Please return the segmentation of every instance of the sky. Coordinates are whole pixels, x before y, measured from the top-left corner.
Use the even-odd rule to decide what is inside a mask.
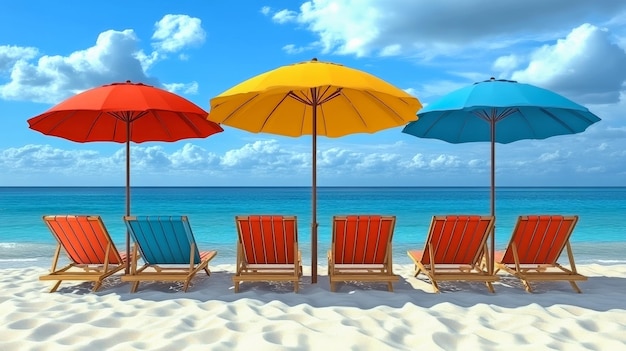
[[[26,121],[73,95],[101,85],[129,80],[161,87],[184,97],[210,112],[210,99],[246,79],[281,66],[317,58],[369,72],[416,96],[424,106],[452,91],[488,78],[509,79],[550,89],[586,107],[602,119],[582,133],[496,145],[496,185],[501,186],[626,186],[626,0],[536,0],[514,1],[472,0],[364,0],[262,1],[250,0],[214,1],[111,0],[99,2],[74,0],[25,0],[0,3],[0,186],[125,186],[125,147],[116,143],[76,143],[29,129]],[[307,186],[311,184],[311,136],[289,137],[245,131],[225,126],[224,131],[204,139],[186,139],[174,143],[154,142],[131,144],[131,185],[137,186]],[[490,143],[450,144],[439,140],[418,138],[404,133],[399,126],[372,134],[358,134],[335,138],[317,138],[317,186],[490,186]]]

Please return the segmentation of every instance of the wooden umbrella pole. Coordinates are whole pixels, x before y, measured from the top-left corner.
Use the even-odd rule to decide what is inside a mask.
[[[317,106],[318,100],[316,87],[311,89],[312,97],[312,169],[312,212],[311,235],[311,283],[317,283],[317,231],[318,227],[316,205],[316,186],[317,188],[316,175],[317,171],[316,166],[317,131]]]
[[[125,192],[126,198],[126,216],[130,216],[130,123],[131,123],[129,115],[126,119],[126,176],[126,188]],[[129,273],[130,263],[129,263],[131,258],[130,253],[130,234],[127,229],[126,234],[126,262],[125,273],[128,274]]]
[[[490,237],[490,241],[491,247],[489,255],[490,259],[488,263],[488,273],[492,275],[494,271],[495,257],[495,229],[496,225],[495,210],[495,135],[495,127],[496,121],[494,112],[494,116],[490,119],[491,133],[491,196],[490,200],[491,214],[494,218],[494,225],[491,232]]]

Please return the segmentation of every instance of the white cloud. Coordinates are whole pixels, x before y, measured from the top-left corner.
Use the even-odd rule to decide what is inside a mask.
[[[626,10],[626,3],[616,0],[597,2],[578,0],[538,0],[494,2],[490,0],[476,0],[469,2],[446,0],[434,2],[407,0],[311,0],[303,3],[297,11],[287,9],[275,11],[274,22],[289,23],[295,21],[316,35],[325,52],[363,56],[373,54],[407,54],[425,57],[431,57],[463,51],[498,49],[517,43],[543,41],[558,37],[565,26],[573,27],[602,16],[607,17],[618,16]]]
[[[289,54],[297,54],[303,52],[307,50],[307,48],[299,46],[297,46],[293,44],[289,44],[284,46],[283,46],[282,50]]]
[[[25,56],[18,60],[11,69],[10,82],[0,86],[0,97],[9,100],[19,100],[49,103],[55,103],[69,96],[90,88],[117,81],[139,81],[149,83],[154,83],[153,79],[148,78],[145,74],[140,61],[136,56],[139,51],[138,46],[138,39],[133,30],[116,31],[110,30],[104,32],[99,35],[94,46],[83,50],[76,51],[67,56],[41,56],[36,63],[30,63],[27,59],[32,57],[33,51],[25,50]]]
[[[526,68],[513,72],[512,79],[537,85],[560,92],[582,103],[602,103],[617,102],[620,97],[620,91],[626,78],[626,52],[615,44],[610,37],[607,31],[589,24],[583,24],[570,32],[564,39],[560,39],[553,45],[544,45],[530,54],[530,61]]]
[[[275,140],[258,140],[254,142],[247,144],[240,148],[227,151],[221,159],[220,165],[232,171],[237,170],[246,170],[246,173],[261,177],[272,176],[280,178],[287,178],[311,167],[310,159],[310,155],[297,152],[283,147]]]
[[[10,69],[17,61],[22,60],[30,60],[38,55],[38,49],[31,47],[23,47],[8,45],[0,45],[0,72]]]
[[[198,92],[198,83],[194,81],[195,82],[187,83],[164,83],[163,85],[165,89],[174,93],[189,95],[197,94]]]
[[[295,21],[297,14],[296,12],[287,10],[282,10],[277,12],[272,16],[272,20],[277,23],[281,24]]]
[[[202,27],[200,19],[184,15],[176,15],[168,14],[156,23],[154,32],[152,38],[154,40],[153,45],[158,51],[169,52],[177,52],[188,47],[198,46],[204,43],[206,38],[206,33]]]
[[[560,151],[558,150],[553,151],[555,152],[548,153],[544,153],[539,156],[539,161],[544,162],[553,162],[558,160],[561,159]]]
[[[157,22],[153,38],[156,51],[145,53],[140,47],[140,41],[133,29],[127,29],[122,31],[108,30],[99,34],[94,46],[73,52],[67,56],[55,55],[39,55],[38,49],[30,47],[0,46],[0,72],[5,71],[9,73],[9,81],[0,86],[0,98],[7,100],[16,100],[46,103],[56,103],[72,95],[94,87],[115,82],[133,81],[159,86],[158,80],[147,75],[147,71],[157,62],[166,58],[165,53],[179,52],[184,49],[204,43],[206,35],[199,19],[183,15],[166,15]],[[198,90],[197,83],[171,83],[169,89],[192,93]],[[179,53],[178,57],[183,61],[187,58],[187,54]]]
[[[162,185],[211,184],[220,181],[227,184],[254,185],[308,185],[311,177],[311,152],[300,152],[273,139],[256,141],[218,154],[191,143],[169,152],[163,145],[131,145],[131,171],[133,184],[140,185],[148,179]],[[318,180],[325,185],[488,185],[490,163],[488,150],[477,157],[468,154],[467,148],[456,146],[444,153],[440,150],[415,154],[399,149],[392,151],[387,145],[374,146],[371,153],[358,146],[338,146],[333,143],[318,149]],[[605,183],[623,185],[625,151],[619,145],[588,148],[586,142],[573,143],[574,135],[566,139],[517,142],[500,147],[496,164],[497,182],[501,185],[528,185],[540,180],[543,185],[554,180],[554,185],[581,184],[586,174],[593,174],[586,184]],[[32,175],[47,176],[52,185],[81,183],[86,180],[97,181],[94,185],[123,184],[126,157],[124,146],[108,156],[88,148],[67,150],[45,145],[27,145],[23,147],[0,150],[0,166],[3,170],[0,181],[11,186]],[[558,179],[558,174],[575,174],[583,176]],[[578,161],[573,164],[561,161],[574,156]],[[548,152],[542,151],[551,148],[557,151]],[[40,184],[47,185],[45,180]]]

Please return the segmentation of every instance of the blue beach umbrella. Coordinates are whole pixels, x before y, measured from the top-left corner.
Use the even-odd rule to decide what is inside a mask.
[[[531,85],[509,80],[498,80],[492,78],[452,92],[418,111],[418,120],[408,123],[402,132],[423,138],[439,139],[452,143],[491,142],[491,215],[495,216],[495,142],[505,144],[524,139],[544,139],[552,136],[581,133],[592,124],[601,120],[587,109],[587,108],[551,91]],[[491,239],[491,253],[489,269],[493,271],[493,256],[495,244],[495,238],[492,232]]]

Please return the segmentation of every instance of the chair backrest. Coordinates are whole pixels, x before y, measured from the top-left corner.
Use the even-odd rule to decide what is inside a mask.
[[[435,264],[466,264],[470,265],[477,264],[482,257],[487,238],[491,232],[494,224],[494,216],[466,215],[447,215],[445,216],[433,216],[425,246],[422,261],[423,264],[431,264],[430,249],[433,253],[433,259]]]
[[[64,249],[73,263],[78,264],[101,264],[105,263],[106,253],[107,247],[110,246],[108,260],[108,264],[122,264],[122,259],[117,249],[112,241],[108,232],[102,221],[100,216],[78,215],[48,215],[42,217],[45,223],[58,242]]]
[[[519,216],[508,245],[502,260],[503,263],[515,263],[512,244],[515,243],[520,264],[555,264],[561,254],[573,231],[578,220],[578,216],[546,215],[529,215],[525,216]]]
[[[395,226],[396,216],[369,215],[349,215],[345,216],[333,216],[332,241],[333,259],[336,264],[384,264],[388,262],[390,254],[391,242]]]
[[[131,236],[137,245],[143,260],[149,264],[189,264],[191,260],[190,254],[193,254],[194,258],[193,264],[197,264],[201,262],[199,252],[187,216],[124,216],[124,221]],[[194,252],[190,251],[194,245]]]
[[[243,257],[248,264],[294,264],[297,256],[296,245],[298,241],[297,230],[297,220],[296,216],[271,215],[249,215],[235,217],[239,243],[241,245]]]

